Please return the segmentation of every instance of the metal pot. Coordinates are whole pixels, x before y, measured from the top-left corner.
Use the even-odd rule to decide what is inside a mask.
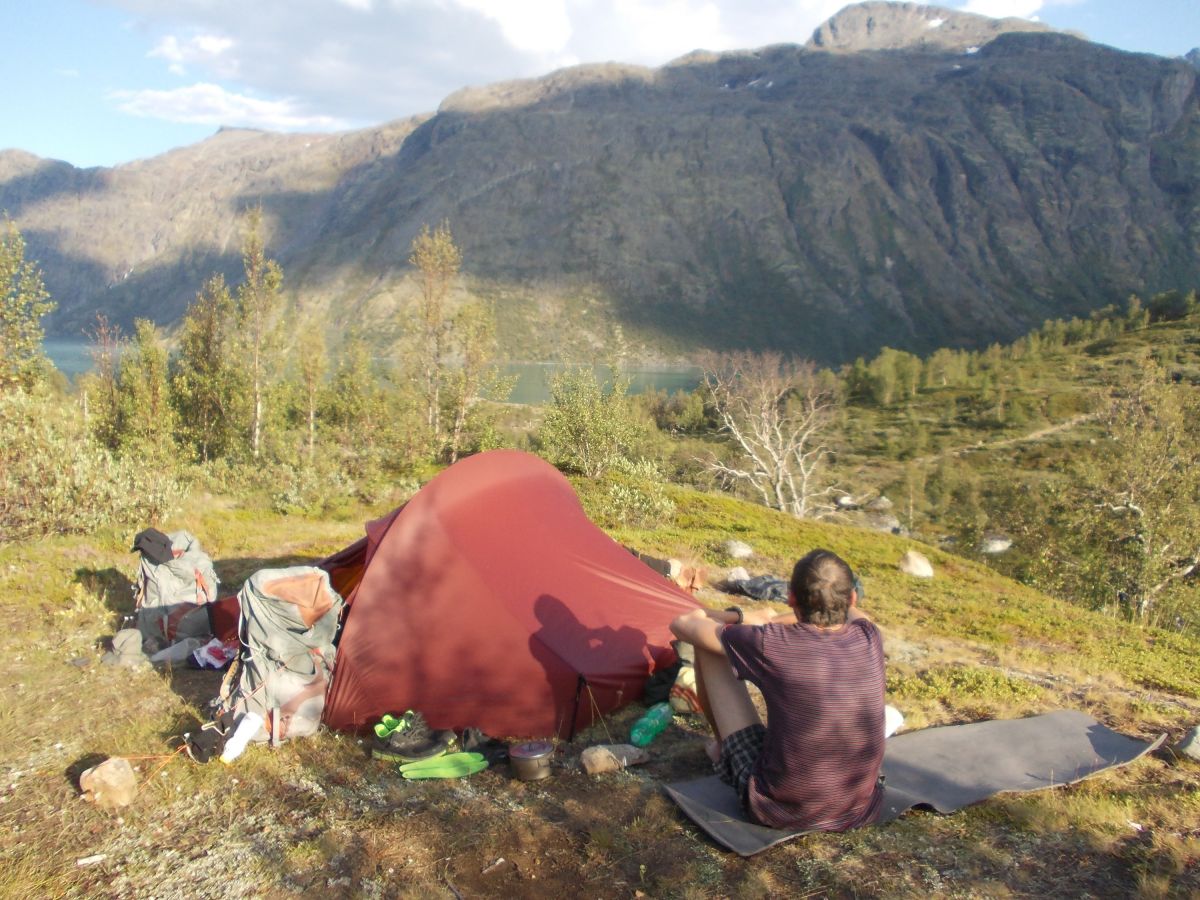
[[[551,773],[551,760],[554,750],[554,744],[544,741],[533,741],[509,747],[509,757],[511,770],[516,777],[524,781],[534,781],[549,777]]]

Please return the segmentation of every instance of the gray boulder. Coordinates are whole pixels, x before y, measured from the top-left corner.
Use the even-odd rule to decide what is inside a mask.
[[[922,554],[913,550],[908,550],[898,563],[899,570],[913,577],[924,578],[932,578],[935,572],[929,560]]]
[[[1174,747],[1174,751],[1179,755],[1186,756],[1193,759],[1200,760],[1200,724],[1187,731],[1182,740]]]
[[[747,544],[741,541],[730,539],[723,544],[723,551],[730,557],[734,559],[746,559],[754,556],[754,550]]]
[[[997,555],[1005,552],[1012,547],[1012,540],[1006,536],[993,534],[985,536],[982,540],[979,547],[980,553],[988,555]]]

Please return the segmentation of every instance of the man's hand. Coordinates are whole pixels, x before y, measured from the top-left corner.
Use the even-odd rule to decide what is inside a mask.
[[[732,614],[698,608],[673,620],[670,626],[672,633],[679,639],[699,648],[718,653],[725,653],[719,638],[719,630],[725,623],[726,616],[731,622],[734,618]]]
[[[780,615],[769,608],[764,608],[757,610],[745,612],[743,620],[744,624],[753,625],[761,625],[778,623],[783,624],[794,623],[796,620],[793,612],[789,611]]]

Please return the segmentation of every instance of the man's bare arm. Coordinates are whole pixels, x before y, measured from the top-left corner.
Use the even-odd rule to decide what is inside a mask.
[[[673,620],[670,626],[672,633],[679,639],[701,649],[724,654],[724,649],[719,637],[720,631],[726,624],[733,624],[738,619],[734,612],[697,609]]]

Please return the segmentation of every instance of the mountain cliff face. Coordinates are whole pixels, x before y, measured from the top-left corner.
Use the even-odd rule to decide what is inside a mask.
[[[1183,61],[1124,53],[1041,28],[908,4],[869,4],[848,8],[818,30],[809,44],[721,54],[697,52],[656,70],[612,64],[567,69],[539,79],[468,89],[448,97],[436,114],[342,135],[281,135],[229,130],[191,147],[109,170],[82,170],[18,153],[0,153],[0,202],[21,226],[60,306],[51,328],[77,332],[100,308],[125,321],[139,314],[172,323],[212,270],[238,273],[238,210],[261,202],[269,228],[269,250],[283,265],[289,290],[344,324],[390,321],[404,295],[409,242],[422,224],[449,220],[475,288],[496,300],[509,352],[527,357],[548,353],[547,335],[582,327],[577,297],[648,343],[680,350],[700,345],[774,347],[833,363],[887,345],[919,350],[1008,339],[1049,317],[1087,312],[1129,294],[1200,283],[1200,72]]]

